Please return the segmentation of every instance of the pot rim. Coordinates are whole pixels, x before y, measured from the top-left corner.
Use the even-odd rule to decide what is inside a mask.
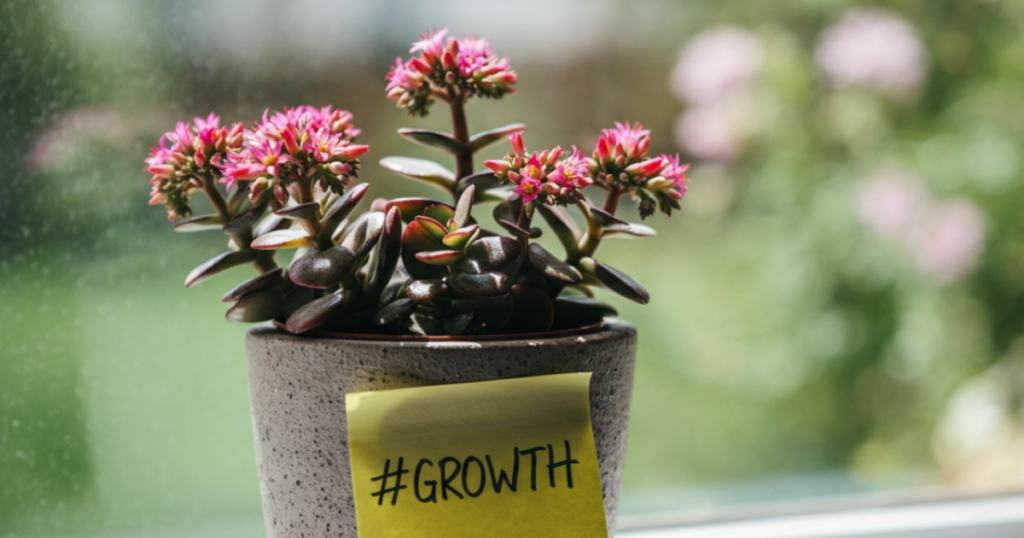
[[[578,328],[553,331],[506,334],[484,335],[461,335],[457,336],[447,335],[434,336],[422,335],[395,335],[362,333],[314,332],[299,334],[288,333],[285,329],[284,324],[277,320],[273,320],[273,326],[277,329],[284,331],[287,335],[297,337],[324,338],[336,340],[352,340],[374,342],[495,342],[531,340],[543,340],[594,334],[623,322],[613,318],[612,320],[605,320]]]

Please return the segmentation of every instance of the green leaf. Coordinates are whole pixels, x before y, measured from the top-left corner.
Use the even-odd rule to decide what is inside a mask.
[[[435,219],[423,215],[415,217],[415,221],[418,223],[433,236],[439,240],[446,236],[449,233],[447,228]]]
[[[476,239],[480,232],[480,226],[475,224],[455,230],[449,233],[442,238],[442,242],[449,247],[455,249],[463,250],[467,244]]]
[[[607,237],[653,237],[657,235],[656,231],[650,227],[642,224],[634,223],[628,223],[628,229],[613,228],[604,230],[601,236],[602,238]]]
[[[414,300],[407,298],[402,298],[388,304],[379,310],[372,318],[371,323],[377,326],[381,326],[404,320],[410,317],[415,311],[418,305]]]
[[[470,148],[474,153],[492,144],[509,137],[513,134],[524,132],[527,128],[526,124],[517,123],[507,125],[494,129],[479,133],[471,137],[469,144]]]
[[[435,200],[423,198],[400,198],[388,202],[385,207],[385,211],[397,206],[400,212],[403,222],[408,223],[412,222],[416,216],[423,215],[427,209],[436,206],[445,206],[450,207],[454,216],[454,207],[448,205],[442,202]],[[440,222],[446,222],[448,218],[440,219],[434,218]]]
[[[344,309],[347,304],[344,292],[337,292],[325,296],[308,303],[302,306],[289,316],[285,325],[285,330],[293,334],[299,334],[307,332],[323,325],[337,317]]]
[[[435,265],[446,266],[456,262],[464,256],[463,252],[458,250],[438,250],[436,251],[420,252],[415,255],[418,260],[431,265]]]
[[[277,267],[238,285],[229,291],[222,297],[221,301],[227,303],[234,302],[238,300],[243,296],[258,290],[270,287],[282,281],[283,268]]]
[[[556,206],[540,205],[537,209],[562,244],[568,257],[574,257],[579,253],[578,244],[581,234],[575,222],[564,208]]]
[[[440,149],[453,155],[457,155],[463,151],[464,146],[449,134],[430,130],[406,128],[402,128],[398,130],[398,134],[420,145],[436,149]]]
[[[258,290],[243,296],[226,312],[225,316],[228,321],[239,322],[255,322],[264,321],[276,318],[282,311],[285,301],[285,296],[283,292],[275,287]]]
[[[317,202],[309,202],[309,203],[294,205],[283,208],[274,212],[277,215],[290,220],[306,220],[315,216],[320,208],[320,204]]]
[[[629,229],[630,224],[597,207],[590,207],[589,211],[591,215],[602,228],[608,230],[623,231]]]
[[[574,267],[564,262],[545,250],[539,243],[530,243],[528,247],[528,256],[532,265],[545,277],[553,281],[565,284],[577,284],[582,282],[583,278],[582,274]]]
[[[173,227],[174,231],[187,233],[211,230],[219,230],[223,228],[224,221],[223,218],[216,214],[211,214],[192,217],[184,220],[178,221]]]
[[[556,312],[560,318],[567,318],[577,320],[582,320],[584,323],[592,321],[597,321],[607,316],[614,316],[618,314],[617,310],[612,306],[605,303],[589,297],[579,296],[560,296],[555,300],[554,304]]]
[[[376,298],[390,281],[396,269],[402,250],[402,224],[399,209],[393,208],[388,211],[385,217],[384,229],[376,246],[377,251],[373,259],[373,264],[369,269],[365,290],[368,295]]]
[[[385,214],[381,212],[369,212],[363,214],[354,222],[349,227],[340,245],[352,251],[356,256],[360,258],[366,255],[375,245],[379,239],[384,229],[385,218]]]
[[[472,273],[481,273],[489,271],[501,270],[516,260],[521,253],[522,247],[520,243],[512,238],[501,236],[479,238],[466,248],[466,255],[460,262],[458,269]]]
[[[261,250],[273,250],[308,247],[311,248],[316,246],[316,241],[303,230],[299,229],[287,229],[285,230],[275,230],[256,238],[250,245],[252,249]]]
[[[476,190],[475,186],[470,186],[461,193],[456,205],[455,212],[452,218],[455,221],[457,229],[466,226],[469,222],[474,198],[474,194]]]
[[[401,255],[405,268],[413,278],[420,279],[444,278],[447,274],[447,269],[443,267],[433,266],[416,259],[416,253],[447,249],[445,245],[431,234],[417,221],[413,221],[406,227],[401,240]]]
[[[223,228],[225,232],[231,234],[251,231],[254,225],[263,217],[266,212],[266,205],[264,204],[252,208],[236,215],[227,222]]]
[[[445,281],[441,279],[429,279],[427,280],[416,280],[409,283],[406,289],[406,294],[415,301],[420,302],[426,302],[442,295],[448,291],[448,287]]]
[[[446,223],[450,220],[453,220],[455,214],[454,207],[447,204],[436,204],[426,207],[423,214],[441,223]]]
[[[190,287],[211,277],[227,269],[250,261],[255,258],[257,253],[247,249],[243,251],[229,251],[207,261],[194,269],[187,277],[184,284],[186,288]]]
[[[491,189],[495,189],[501,187],[502,183],[492,171],[488,170],[469,175],[463,178],[458,181],[456,196],[460,196],[471,186],[475,187],[474,204],[491,201],[503,201],[508,197],[497,194],[486,192]]]
[[[607,265],[590,258],[583,258],[580,262],[581,268],[594,277],[606,288],[628,299],[641,304],[646,304],[649,300],[649,295],[646,289],[637,281],[631,277]]]
[[[400,175],[426,182],[441,187],[450,193],[454,190],[455,178],[455,173],[438,163],[428,160],[397,156],[384,157],[379,163],[383,167]]]
[[[253,230],[253,236],[258,237],[265,235],[279,227],[284,220],[283,218],[271,212],[265,215],[255,226]]]
[[[343,246],[338,246],[326,250],[305,255],[291,264],[288,274],[290,279],[301,286],[317,289],[328,289],[340,283],[352,270],[356,257],[351,250]]]
[[[321,220],[321,224],[324,229],[333,231],[344,219],[348,217],[362,199],[366,192],[369,186],[367,183],[362,183],[351,188],[341,197],[331,205]]]
[[[507,293],[509,285],[511,281],[504,273],[496,272],[486,272],[481,274],[461,273],[457,274],[449,278],[449,285],[458,292],[475,297],[491,297]]]

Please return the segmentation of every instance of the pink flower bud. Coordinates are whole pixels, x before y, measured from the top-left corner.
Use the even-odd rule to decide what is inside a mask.
[[[343,160],[347,161],[352,160],[367,152],[369,149],[369,145],[352,145],[342,148],[336,155]]]
[[[610,155],[610,150],[607,139],[604,137],[600,137],[598,140],[597,147],[595,151],[598,160],[602,160],[607,159]]]
[[[157,177],[164,178],[168,178],[175,172],[175,167],[171,165],[165,164],[159,165],[153,165],[148,167],[147,171]]]
[[[281,136],[287,150],[290,154],[294,155],[298,154],[300,150],[300,146],[298,142],[298,133],[294,126],[290,125],[281,132]]]
[[[456,63],[453,55],[450,50],[449,51],[445,51],[442,57],[442,66],[444,70],[449,71],[455,69]]]
[[[276,184],[274,188],[274,193],[275,197],[280,204],[284,205],[287,201],[288,197],[287,192],[284,187],[280,184]]]
[[[668,164],[662,157],[655,157],[641,162],[632,164],[626,168],[626,172],[632,175],[638,175],[649,176],[655,174],[664,168]]]
[[[563,151],[561,147],[557,147],[551,150],[546,161],[549,165],[553,165],[558,160],[561,155]]]
[[[519,183],[521,179],[521,175],[516,172],[513,171],[509,171],[507,175],[509,180],[515,183]]]
[[[194,158],[196,163],[199,167],[201,167],[205,166],[206,161],[206,157],[202,151],[197,151]]]
[[[507,172],[511,169],[511,164],[506,161],[502,160],[488,160],[484,162],[485,166],[486,166],[497,174],[501,174]]]
[[[335,161],[328,163],[327,166],[328,170],[333,174],[339,176],[349,174],[352,170],[352,166],[348,164]]]
[[[513,151],[516,155],[521,156],[525,155],[525,148],[522,137],[521,133],[516,133],[511,135],[511,140]]]

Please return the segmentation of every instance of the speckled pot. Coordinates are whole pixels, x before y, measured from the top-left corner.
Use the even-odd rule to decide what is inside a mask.
[[[573,372],[593,372],[590,392],[592,420],[610,537],[615,527],[623,470],[636,341],[635,327],[618,321],[609,321],[598,332],[571,336],[490,341],[426,342],[371,340],[294,336],[273,328],[260,326],[249,331],[246,338],[251,406],[267,538],[357,537],[353,499],[344,397],[345,393]]]

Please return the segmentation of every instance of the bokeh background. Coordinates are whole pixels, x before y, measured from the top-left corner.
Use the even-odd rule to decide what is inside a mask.
[[[587,151],[612,121],[640,121],[652,131],[652,152],[679,152],[693,164],[691,190],[679,215],[653,217],[658,238],[605,243],[603,256],[650,288],[652,303],[641,307],[606,295],[641,332],[623,510],[635,519],[663,511],[726,511],[754,503],[893,496],[992,494],[1024,487],[1024,210],[1024,3],[998,0],[908,0],[899,2],[690,0],[579,0],[502,2],[175,0],[0,1],[0,536],[262,536],[262,524],[248,406],[241,326],[224,322],[220,294],[248,275],[241,267],[187,291],[181,285],[189,269],[223,250],[223,237],[174,234],[160,209],[149,207],[142,160],[161,133],[178,121],[215,110],[227,121],[254,121],[265,109],[305,103],[349,108],[372,148],[362,175],[377,196],[430,195],[430,189],[390,175],[371,163],[389,154],[429,155],[393,134],[401,126],[448,129],[443,109],[425,119],[408,118],[383,96],[386,70],[419,34],[435,26],[488,37],[520,74],[519,93],[498,101],[474,101],[468,108],[471,131],[524,120],[529,147],[579,146]]]

